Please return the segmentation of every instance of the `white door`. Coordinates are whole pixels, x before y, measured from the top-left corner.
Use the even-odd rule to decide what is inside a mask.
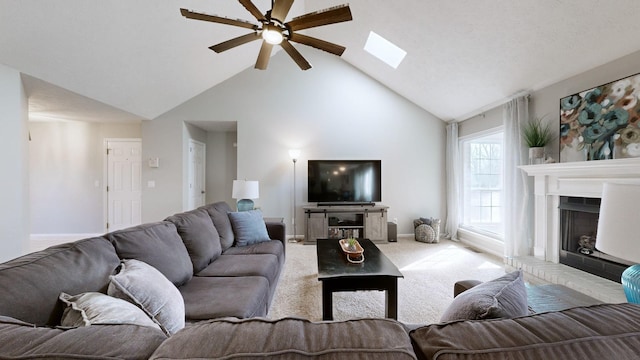
[[[189,188],[188,191],[189,195],[188,210],[197,208],[205,204],[205,162],[206,146],[205,144],[191,139],[189,142],[189,177],[188,184]]]
[[[112,231],[140,224],[141,222],[141,141],[137,139],[125,140],[107,140],[107,231]]]

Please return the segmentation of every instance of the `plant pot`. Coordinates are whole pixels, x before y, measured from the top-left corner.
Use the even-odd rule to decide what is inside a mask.
[[[532,147],[530,148],[529,149],[529,163],[530,165],[537,164],[543,164],[545,159],[545,148],[543,147]]]

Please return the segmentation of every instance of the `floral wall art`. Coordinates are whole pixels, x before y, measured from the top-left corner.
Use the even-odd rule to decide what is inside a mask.
[[[640,157],[640,73],[632,76],[565,97],[560,100],[560,162]]]

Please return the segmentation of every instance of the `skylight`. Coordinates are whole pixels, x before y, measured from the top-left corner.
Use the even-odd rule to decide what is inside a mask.
[[[368,52],[395,69],[397,68],[407,54],[404,50],[372,31],[371,30],[364,49]]]

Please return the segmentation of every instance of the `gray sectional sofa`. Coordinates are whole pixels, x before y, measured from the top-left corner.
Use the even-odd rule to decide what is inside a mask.
[[[153,328],[132,324],[126,319],[120,324],[114,325],[112,320],[91,326],[72,328],[61,327],[61,319],[66,310],[64,302],[59,300],[60,294],[108,293],[112,277],[117,274],[124,259],[136,259],[157,269],[167,280],[155,281],[162,286],[177,288],[184,302],[184,319],[187,323],[224,317],[245,318],[266,316],[285,260],[285,227],[283,223],[267,223],[255,229],[230,216],[231,208],[222,201],[191,211],[171,216],[164,221],[145,224],[95,237],[53,247],[14,259],[0,265],[0,358],[82,357],[147,359],[168,336],[165,327]]]
[[[195,210],[174,215],[161,222],[146,224],[28,254],[0,265],[0,359],[244,359],[267,358],[294,359],[506,359],[637,359],[640,352],[640,306],[629,304],[604,304],[523,316],[522,275],[515,272],[493,281],[464,288],[466,296],[458,296],[445,315],[453,319],[431,325],[407,325],[391,319],[359,319],[331,322],[313,322],[299,318],[265,319],[285,261],[285,229],[282,223],[264,223],[257,212],[233,213],[226,203],[215,203]],[[480,316],[481,320],[459,319],[461,313]],[[502,311],[485,311],[484,306],[500,306]]]

